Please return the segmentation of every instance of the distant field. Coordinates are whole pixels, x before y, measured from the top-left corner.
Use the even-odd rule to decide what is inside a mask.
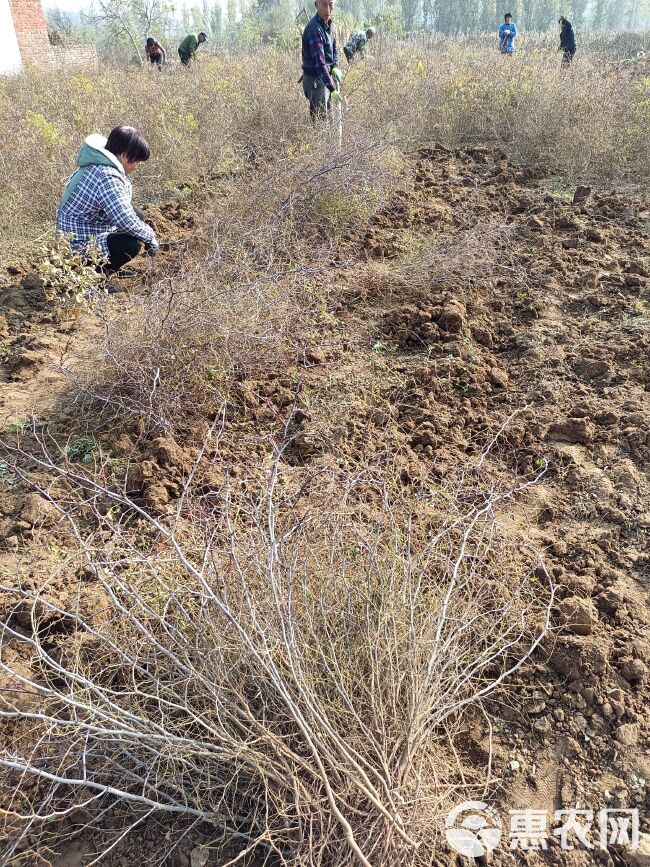
[[[553,35],[522,35],[518,54],[510,60],[496,54],[492,36],[468,37],[459,40],[425,35],[402,39],[378,38],[372,61],[350,68],[343,89],[347,102],[344,115],[346,141],[373,142],[375,147],[410,148],[437,141],[448,146],[483,144],[502,148],[509,157],[574,181],[581,180],[618,184],[644,183],[650,175],[650,63],[638,55],[648,42],[647,34],[598,35],[582,40],[573,70],[561,71]],[[141,127],[152,146],[153,158],[136,175],[136,196],[142,201],[156,201],[187,193],[225,173],[240,170],[252,161],[288,159],[307,140],[307,107],[298,84],[299,54],[262,48],[252,54],[202,59],[188,74],[176,65],[160,76],[149,69],[104,67],[98,74],[40,73],[32,69],[20,76],[0,80],[2,158],[0,162],[0,256],[19,255],[52,225],[56,204],[82,138],[91,131],[105,131],[123,121]]]

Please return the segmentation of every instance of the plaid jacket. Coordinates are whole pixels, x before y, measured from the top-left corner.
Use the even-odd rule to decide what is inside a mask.
[[[111,166],[91,165],[83,169],[84,174],[67,201],[57,212],[57,227],[62,233],[72,236],[71,245],[75,250],[88,247],[93,238],[101,254],[108,257],[107,236],[112,232],[122,232],[134,236],[153,248],[158,246],[154,231],[137,216],[131,204],[132,186],[127,177]]]
[[[339,66],[339,60],[336,40],[334,35],[331,21],[325,23],[317,13],[305,28],[302,38],[302,69],[304,74],[320,78],[328,90],[332,91],[336,88],[330,72],[331,66]]]

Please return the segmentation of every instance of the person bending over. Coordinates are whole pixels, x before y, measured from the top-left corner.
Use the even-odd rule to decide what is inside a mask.
[[[158,42],[151,37],[148,37],[146,41],[145,54],[151,63],[157,65],[161,70],[163,65],[166,61],[166,53],[164,47]]]
[[[91,134],[85,139],[77,158],[78,168],[67,182],[57,213],[57,229],[69,238],[73,250],[89,251],[94,246],[106,261],[102,270],[108,273],[115,273],[141,252],[142,246],[155,254],[159,246],[153,229],[143,221],[144,214],[132,206],[132,184],[128,177],[137,166],[149,158],[151,149],[139,131],[124,124],[113,129],[107,139],[99,134]],[[109,283],[109,291],[117,291],[116,287]]]
[[[195,59],[196,53],[198,46],[206,42],[207,42],[207,35],[203,32],[201,32],[196,36],[192,34],[187,35],[181,43],[178,49],[179,56],[181,63],[185,66],[190,66],[190,61]]]
[[[357,53],[363,60],[366,45],[368,41],[374,37],[376,31],[371,27],[363,31],[354,32],[344,46],[343,52],[349,64],[353,58]]]

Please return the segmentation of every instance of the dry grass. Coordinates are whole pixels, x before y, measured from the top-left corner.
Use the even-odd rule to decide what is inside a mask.
[[[116,478],[115,460],[100,454],[86,474],[50,433],[34,429],[32,447],[15,453],[15,472],[55,504],[68,531],[55,530],[64,561],[37,587],[9,580],[2,586],[4,619],[0,668],[10,684],[0,709],[10,734],[0,755],[14,792],[5,797],[6,861],[20,863],[68,832],[113,818],[103,853],[151,815],[178,815],[209,829],[216,843],[269,854],[284,864],[430,864],[439,841],[440,818],[462,794],[487,785],[477,772],[462,768],[452,746],[456,731],[532,652],[547,631],[554,590],[538,555],[502,530],[498,514],[535,477],[517,479],[488,469],[483,457],[440,490],[405,491],[388,464],[300,469],[291,465],[293,407],[287,405],[284,431],[275,423],[261,455],[251,449],[243,478],[233,475],[231,415],[236,384],[281,373],[309,340],[309,324],[320,316],[335,269],[347,266],[348,234],[360,230],[391,189],[400,163],[370,134],[358,128],[354,148],[332,146],[329,135],[312,137],[303,150],[223,179],[220,193],[205,209],[191,247],[160,261],[150,293],[133,298],[116,321],[107,310],[104,363],[85,372],[75,407],[76,423],[98,432],[142,426],[145,439],[162,432],[169,437],[198,424],[211,427],[202,443],[188,435],[181,487],[162,513],[143,497],[129,497],[129,472]]]
[[[297,362],[304,364],[305,347],[311,342],[314,325],[321,322],[339,272],[355,263],[344,236],[363,227],[385,200],[396,178],[394,164],[386,164],[386,152],[371,138],[358,136],[354,147],[331,148],[329,134],[313,138],[303,150],[222,180],[219,196],[204,204],[189,245],[183,244],[158,259],[145,292],[126,299],[118,314],[110,305],[105,314],[105,350],[102,361],[76,367],[77,415],[102,431],[142,422],[144,429],[169,435],[216,414],[241,381],[279,375]]]
[[[306,102],[298,85],[299,63],[297,53],[267,49],[246,55],[204,59],[189,72],[171,67],[163,76],[146,69],[104,69],[98,74],[43,74],[33,71],[0,81],[0,108],[5,119],[0,174],[0,254],[20,253],[53,222],[56,205],[81,139],[91,131],[106,130],[123,121],[141,127],[151,144],[154,156],[138,173],[136,188],[140,201],[157,200],[213,188],[222,178],[256,164],[283,160],[309,143]],[[572,180],[641,181],[648,179],[649,153],[650,94],[644,63],[620,63],[621,44],[628,45],[631,57],[635,47],[629,40],[583,47],[572,71],[562,71],[548,37],[523,40],[521,52],[511,59],[495,54],[492,41],[483,36],[460,41],[424,36],[410,41],[380,40],[374,61],[351,68],[343,90],[347,97],[345,140],[352,145],[358,135],[404,148],[437,140],[449,146],[482,143],[497,145],[519,162],[539,164]]]

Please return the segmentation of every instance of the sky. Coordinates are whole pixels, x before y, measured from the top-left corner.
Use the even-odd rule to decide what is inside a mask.
[[[45,9],[54,8],[58,8],[65,12],[77,11],[89,5],[89,0],[43,0],[43,6]]]

